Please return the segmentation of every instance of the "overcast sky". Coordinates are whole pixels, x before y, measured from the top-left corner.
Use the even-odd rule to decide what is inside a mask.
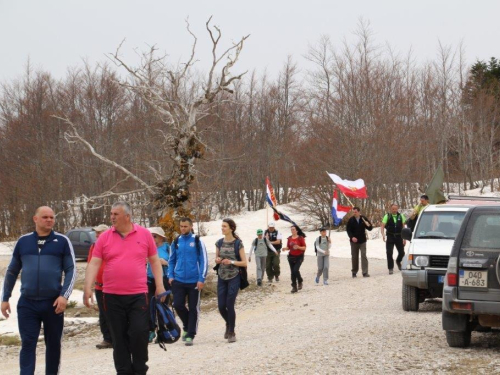
[[[496,0],[421,0],[417,1],[393,0],[337,1],[303,0],[265,0],[231,1],[213,0],[199,1],[136,0],[0,0],[0,81],[10,80],[20,76],[29,57],[33,66],[50,72],[57,77],[63,77],[68,67],[81,65],[83,58],[92,63],[105,60],[105,54],[113,51],[125,37],[124,56],[132,59],[134,48],[143,49],[155,43],[175,60],[188,56],[191,40],[185,29],[185,20],[188,15],[192,29],[199,37],[200,47],[197,56],[203,62],[210,58],[204,24],[211,14],[215,24],[221,27],[226,45],[246,34],[251,34],[241,56],[239,68],[244,70],[253,68],[273,74],[279,70],[288,55],[292,54],[301,66],[308,44],[316,42],[322,34],[328,34],[337,45],[345,38],[350,40],[360,18],[370,21],[377,43],[388,43],[403,54],[411,48],[419,62],[435,58],[439,39],[443,44],[457,46],[461,39],[465,42],[467,61],[472,64],[476,59],[487,60],[492,56],[500,57],[500,1]]]

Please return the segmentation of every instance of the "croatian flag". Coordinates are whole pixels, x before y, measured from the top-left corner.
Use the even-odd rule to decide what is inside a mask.
[[[359,198],[363,199],[368,197],[365,184],[363,179],[359,179],[354,181],[346,180],[341,179],[338,175],[328,173],[329,177],[332,179],[335,184],[345,196],[355,198]]]
[[[338,205],[338,200],[337,191],[335,190],[334,192],[332,206],[332,216],[334,220],[334,226],[338,226],[344,217],[351,209],[351,207],[347,206]]]
[[[276,198],[268,177],[266,177],[266,199],[268,203],[271,207],[275,207],[277,204]]]

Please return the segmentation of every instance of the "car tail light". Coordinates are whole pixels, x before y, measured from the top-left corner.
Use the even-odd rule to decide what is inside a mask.
[[[457,310],[464,310],[471,311],[472,309],[472,304],[470,303],[452,302],[451,305],[452,309]]]
[[[457,274],[455,273],[447,273],[447,285],[450,286],[457,286]]]

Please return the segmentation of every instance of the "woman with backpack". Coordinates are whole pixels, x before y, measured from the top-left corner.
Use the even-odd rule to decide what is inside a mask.
[[[306,248],[305,235],[302,231],[297,225],[292,225],[291,230],[292,235],[289,238],[288,236],[287,247],[283,248],[284,251],[289,251],[288,260],[290,267],[291,274],[292,288],[291,293],[296,293],[303,288],[303,279],[300,273],[300,267],[304,260],[304,255]]]
[[[320,236],[316,239],[315,243],[315,247],[317,258],[317,264],[318,268],[317,275],[315,279],[315,284],[319,286],[320,277],[322,274],[323,278],[323,285],[328,286],[329,268],[329,260],[331,244],[331,239],[327,236],[326,232],[326,228],[322,227],[320,230]]]
[[[235,307],[236,298],[239,290],[241,281],[240,272],[240,267],[246,267],[247,263],[243,244],[240,238],[236,234],[236,223],[231,219],[224,219],[221,227],[224,237],[217,241],[216,246],[216,257],[215,262],[219,265],[218,272],[218,281],[217,290],[219,311],[226,323],[226,329],[224,337],[229,343],[236,342],[235,329],[235,322],[236,318]]]

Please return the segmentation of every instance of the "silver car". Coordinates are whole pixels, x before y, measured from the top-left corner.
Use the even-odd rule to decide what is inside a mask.
[[[442,326],[445,331],[448,344],[452,347],[466,347],[470,345],[472,331],[483,331],[500,327],[500,206],[478,206],[469,210],[464,219],[453,246],[447,270],[443,292]]]

